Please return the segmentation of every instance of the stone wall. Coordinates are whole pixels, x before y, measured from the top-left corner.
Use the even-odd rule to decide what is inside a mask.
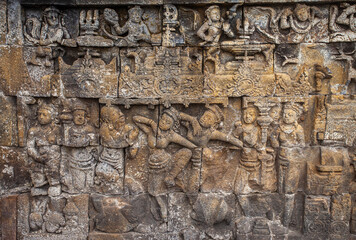
[[[4,240],[21,239],[158,239],[162,240],[247,239],[356,239],[356,122],[356,3],[327,0],[233,0],[229,1],[111,0],[2,0],[0,6],[0,237]]]

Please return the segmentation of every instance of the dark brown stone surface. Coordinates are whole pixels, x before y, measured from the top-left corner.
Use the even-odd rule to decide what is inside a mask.
[[[1,219],[0,221],[1,225],[1,235],[2,239],[6,239],[13,240],[17,239],[16,231],[17,233],[16,226],[17,228],[16,219],[17,214],[16,209],[17,211],[16,202],[17,196],[7,196],[9,197],[4,197],[0,198]]]

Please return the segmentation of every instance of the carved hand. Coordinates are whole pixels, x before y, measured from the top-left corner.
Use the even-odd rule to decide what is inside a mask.
[[[193,134],[196,136],[200,136],[202,133],[202,129],[198,121],[193,121],[192,124],[193,130]]]

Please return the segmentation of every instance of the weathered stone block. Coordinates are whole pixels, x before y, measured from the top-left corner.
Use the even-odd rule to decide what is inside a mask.
[[[0,160],[1,164],[0,165],[0,195],[5,194],[13,192],[23,191],[27,191],[29,189],[30,181],[30,175],[28,165],[27,155],[25,150],[21,148],[5,147],[0,147]]]
[[[74,237],[78,239],[87,239],[89,226],[89,218],[88,210],[89,196],[84,194],[72,196],[68,195],[53,198],[45,196],[36,196],[34,197],[27,194],[18,195],[17,204],[18,208],[17,217],[17,232],[20,239],[66,239]]]
[[[2,197],[0,200],[0,206],[1,216],[0,221],[2,228],[1,226],[1,231],[0,231],[2,239],[16,240],[17,239],[16,228],[16,209],[17,211],[16,202],[17,196],[10,196],[6,197]]]
[[[3,146],[17,146],[18,144],[18,138],[17,117],[16,100],[12,97],[0,96],[0,116],[1,114],[0,121],[0,145]]]

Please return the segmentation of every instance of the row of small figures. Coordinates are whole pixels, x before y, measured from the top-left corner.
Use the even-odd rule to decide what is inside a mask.
[[[317,7],[298,3],[293,10],[290,6],[285,7],[279,11],[269,7],[250,7],[250,17],[247,16],[246,10],[241,8],[241,4],[235,4],[223,14],[219,5],[209,6],[205,11],[205,18],[203,22],[198,10],[182,7],[178,8],[171,4],[163,6],[163,29],[160,25],[162,17],[158,15],[158,10],[147,9],[147,14],[141,6],[135,6],[128,9],[128,19],[124,24],[120,24],[123,17],[113,9],[109,8],[104,9],[101,16],[98,10],[82,10],[80,14],[79,29],[79,36],[74,40],[65,25],[63,12],[55,7],[48,7],[43,11],[41,20],[37,17],[29,16],[24,25],[24,34],[27,40],[37,45],[44,46],[51,46],[60,45],[74,47],[78,46],[97,47],[126,46],[137,46],[144,42],[150,45],[160,45],[172,47],[186,44],[190,45],[213,46],[219,45],[223,36],[225,40],[222,44],[233,45],[246,43],[255,32],[259,33],[265,41],[274,43],[289,42],[293,43],[304,42],[328,42],[329,36],[323,36],[330,32],[330,41],[354,41],[356,37],[355,21],[353,16],[356,12],[356,5],[343,4],[339,7],[335,5],[330,6],[327,14]],[[260,22],[261,17],[269,21]],[[161,27],[164,31],[161,37]],[[188,18],[179,20],[183,16]],[[338,14],[341,7],[342,13]]]

